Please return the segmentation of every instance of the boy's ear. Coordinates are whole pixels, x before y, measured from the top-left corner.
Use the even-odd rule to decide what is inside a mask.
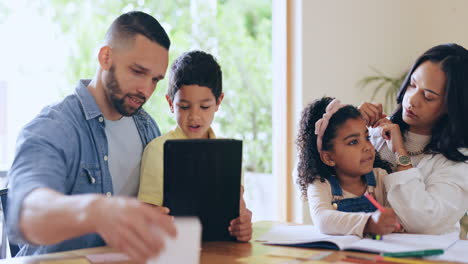
[[[107,45],[100,48],[98,55],[98,60],[101,68],[106,71],[110,69],[112,65],[112,50],[109,45],[108,47]]]
[[[174,111],[173,102],[171,98],[167,93],[166,96],[165,96],[170,108],[171,112],[174,113]]]
[[[215,111],[218,111],[219,107],[221,103],[224,98],[224,93],[221,93],[216,103],[216,107]]]
[[[332,153],[331,153],[328,151],[321,151],[320,153],[320,157],[322,161],[322,162],[331,167],[334,167],[335,165],[335,164]]]

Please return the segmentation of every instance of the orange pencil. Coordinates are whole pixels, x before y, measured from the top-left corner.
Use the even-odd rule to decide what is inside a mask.
[[[377,202],[372,195],[371,195],[367,192],[366,191],[364,195],[380,212],[384,212],[385,211],[384,207]],[[396,225],[398,229],[401,229],[401,226],[398,222],[397,225]]]

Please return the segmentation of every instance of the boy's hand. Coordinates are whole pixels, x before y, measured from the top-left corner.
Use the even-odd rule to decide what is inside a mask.
[[[377,234],[382,235],[390,233],[397,231],[397,227],[398,223],[397,216],[392,208],[385,208],[384,212],[376,211],[371,216],[368,220],[364,229],[364,233]]]
[[[236,237],[238,241],[243,242],[248,242],[252,237],[252,223],[251,221],[252,217],[252,213],[246,206],[245,202],[243,198],[243,187],[241,187],[241,193],[240,208],[239,217],[231,221],[228,229],[231,235]]]

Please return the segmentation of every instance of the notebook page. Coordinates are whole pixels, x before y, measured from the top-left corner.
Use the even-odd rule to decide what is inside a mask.
[[[452,244],[458,240],[458,234],[453,233],[444,235],[433,235],[411,234],[403,234],[395,233],[393,234],[384,235],[382,240],[374,240],[367,238],[360,240],[345,248],[345,250],[356,250],[380,253],[383,252],[391,252],[393,253],[398,252],[433,249],[448,249]]]
[[[346,236],[335,236],[324,234],[319,232],[317,228],[311,225],[298,225],[296,226],[277,226],[273,227],[270,231],[256,240],[266,244],[289,245],[308,243],[317,242],[331,242],[335,244],[340,248],[342,248],[355,242],[361,239],[357,236],[348,235]]]
[[[459,240],[449,248],[449,249],[445,251],[443,255],[429,257],[426,259],[433,260],[445,261],[460,262],[465,263],[468,259],[468,240]]]

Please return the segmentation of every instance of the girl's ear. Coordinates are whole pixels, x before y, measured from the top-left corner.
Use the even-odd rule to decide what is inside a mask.
[[[322,162],[331,167],[334,167],[335,165],[335,164],[332,153],[328,151],[321,151],[320,153],[320,157],[322,161]]]

